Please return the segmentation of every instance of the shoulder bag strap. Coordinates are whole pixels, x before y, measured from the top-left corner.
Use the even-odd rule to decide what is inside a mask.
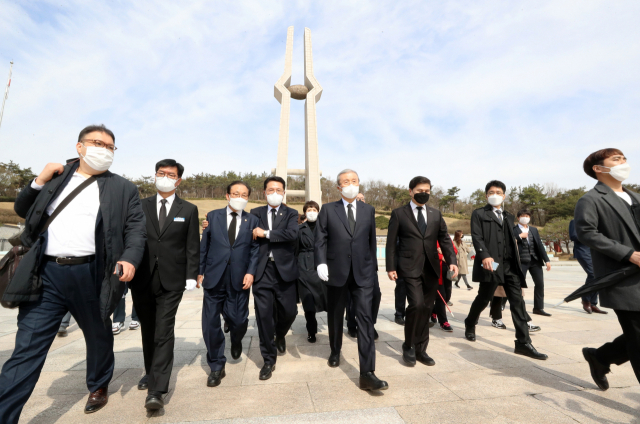
[[[77,195],[94,182],[96,181],[96,176],[92,176],[86,180],[72,191],[57,207],[51,216],[50,216],[41,230],[40,233],[44,233],[48,228],[53,221]]]

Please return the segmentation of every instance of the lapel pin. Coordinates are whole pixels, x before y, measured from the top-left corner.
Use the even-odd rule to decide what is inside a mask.
[[[246,222],[247,220],[248,219],[243,220]]]

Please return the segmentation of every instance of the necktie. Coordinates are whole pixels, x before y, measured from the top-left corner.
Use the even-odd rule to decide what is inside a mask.
[[[271,225],[270,230],[272,230],[274,228],[276,216],[276,211],[275,209],[271,209]]]
[[[497,211],[496,209],[496,213],[498,217],[501,224],[503,223],[503,219],[502,212],[499,208]]]
[[[167,215],[166,205],[167,201],[166,199],[162,199],[161,202],[161,206],[159,214],[159,227],[162,232],[163,227],[164,227]]]
[[[353,211],[353,207],[352,203],[347,205],[348,209],[348,221],[349,225],[352,235],[353,235],[355,231],[355,227],[356,223]]]
[[[424,207],[417,207],[418,214],[418,218],[417,220],[419,229],[422,235],[424,236],[426,229],[427,226],[426,221],[422,212],[423,208]]]
[[[237,217],[237,213],[232,211],[231,215],[232,217],[231,222],[228,228],[228,236],[230,245],[233,246],[236,238]]]

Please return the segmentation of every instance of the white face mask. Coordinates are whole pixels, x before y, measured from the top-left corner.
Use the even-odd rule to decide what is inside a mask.
[[[520,217],[519,220],[520,224],[524,225],[528,225],[529,221],[530,223],[530,218],[526,217]]]
[[[233,210],[238,211],[242,211],[247,206],[248,202],[249,201],[240,197],[236,198],[231,197],[229,201],[229,205]]]
[[[281,205],[284,198],[283,194],[273,193],[268,195],[267,196],[267,201],[269,205],[276,207]]]
[[[355,199],[357,196],[359,192],[359,185],[351,185],[347,186],[341,187],[341,191],[343,196],[348,199]]]
[[[488,196],[488,203],[493,206],[496,207],[502,204],[504,199],[504,197],[500,195],[496,194],[492,194],[494,195]]]
[[[318,212],[314,212],[312,211],[306,213],[307,220],[310,222],[314,222],[316,221],[318,216]]]
[[[84,156],[80,155],[88,166],[97,171],[103,172],[109,169],[112,164],[114,157],[114,153],[109,150],[105,148],[101,148],[93,146],[86,146],[86,155]]]
[[[602,167],[609,168],[610,171],[608,172],[612,177],[621,182],[625,181],[629,177],[630,173],[630,165],[627,163],[623,164],[617,165],[613,167]]]
[[[158,191],[165,193],[173,191],[176,187],[175,184],[176,184],[178,180],[171,179],[166,176],[160,178],[156,177],[156,179],[155,184]]]

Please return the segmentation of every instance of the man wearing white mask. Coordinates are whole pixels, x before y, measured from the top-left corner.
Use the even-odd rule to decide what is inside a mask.
[[[211,371],[207,381],[207,387],[217,387],[226,374],[225,339],[221,324],[220,315],[222,314],[230,329],[231,355],[234,360],[239,359],[242,353],[242,340],[246,333],[248,325],[250,288],[254,282],[258,263],[259,244],[253,238],[253,231],[259,224],[259,219],[245,211],[252,190],[244,181],[234,181],[228,185],[226,191],[227,207],[209,212],[206,220],[208,224],[203,232],[200,247],[200,270],[198,278],[198,287],[202,286],[204,290],[202,321],[203,336],[207,350],[207,362]]]
[[[286,344],[285,337],[294,321],[297,314],[296,282],[299,276],[295,252],[298,239],[298,211],[283,204],[286,186],[285,180],[277,176],[271,176],[264,181],[264,191],[267,205],[253,209],[250,213],[260,219],[259,227],[253,230],[253,235],[260,245],[259,260],[253,292],[256,317],[260,342],[260,348],[264,363],[258,377],[262,380],[270,379],[274,370],[278,352],[282,354],[286,352]]]
[[[199,223],[197,207],[177,196],[176,192],[185,168],[173,159],[166,159],[158,162],[155,167],[155,185],[158,193],[141,201],[146,219],[147,240],[143,259],[138,272],[130,286],[133,301],[141,326],[144,361],[146,373],[139,382],[138,389],[149,391],[144,406],[149,410],[156,410],[165,406],[163,396],[167,393],[173,364],[175,337],[175,316],[185,290],[193,290],[196,286],[199,262]]]
[[[65,164],[49,163],[33,181],[19,193],[14,206],[16,213],[25,219],[25,228],[21,236],[22,245],[30,249],[22,259],[3,296],[3,301],[19,305],[18,324],[13,354],[5,363],[0,374],[0,423],[13,424],[18,422],[22,409],[37,383],[48,352],[65,314],[70,311],[82,330],[86,343],[87,359],[86,382],[90,393],[84,412],[91,413],[99,410],[108,403],[108,386],[114,371],[113,337],[110,317],[122,296],[126,282],[131,281],[142,259],[145,245],[145,221],[136,186],[129,181],[108,171],[116,150],[114,133],[102,125],[91,125],[80,131],[76,147],[79,158]]]
[[[337,186],[342,198],[338,201],[324,205],[320,212],[316,226],[315,257],[318,275],[327,285],[328,307],[327,313],[331,353],[328,360],[329,367],[339,367],[343,334],[343,322],[348,292],[351,296],[357,321],[357,336],[360,371],[359,385],[362,390],[383,390],[388,388],[387,382],[378,379],[375,373],[375,348],[372,309],[374,294],[374,287],[377,281],[377,246],[374,208],[366,203],[355,201],[359,191],[359,176],[354,170],[346,169],[339,173],[337,179]]]
[[[484,189],[488,203],[485,207],[477,209],[472,213],[471,222],[471,230],[472,240],[476,253],[473,269],[472,281],[480,283],[478,294],[472,304],[468,315],[465,321],[465,337],[470,341],[476,341],[475,327],[481,312],[485,309],[492,299],[497,287],[502,285],[510,303],[510,307],[516,333],[515,349],[514,353],[528,356],[535,359],[546,360],[548,356],[540,353],[532,346],[527,323],[527,314],[521,288],[525,281],[521,266],[517,243],[513,230],[515,218],[512,214],[503,210],[503,204],[506,194],[506,185],[500,181],[495,180],[489,182]]]

